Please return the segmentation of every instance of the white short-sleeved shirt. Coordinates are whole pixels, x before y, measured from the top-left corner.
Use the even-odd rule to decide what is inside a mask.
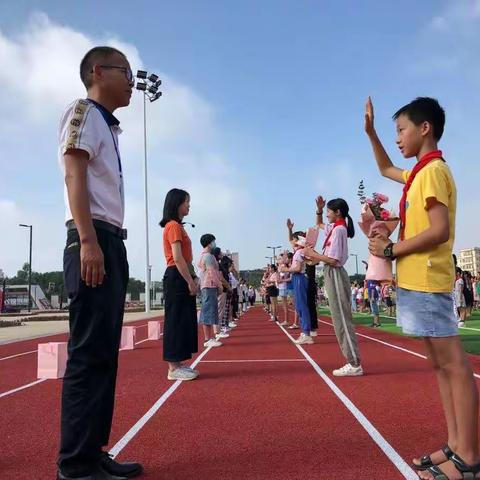
[[[124,188],[120,154],[118,144],[118,136],[122,131],[119,126],[119,121],[107,110],[101,105],[91,100],[79,99],[68,106],[61,118],[59,128],[59,145],[58,152],[59,162],[64,174],[65,172],[64,154],[69,150],[78,149],[86,151],[89,156],[87,172],[87,184],[92,218],[101,220],[122,228],[124,219]],[[64,191],[66,210],[66,222],[73,219],[70,207],[66,185]]]
[[[327,237],[331,233],[328,243],[323,250],[323,254],[328,257],[337,260],[338,264],[338,267],[345,265],[348,259],[347,228],[344,226],[334,226],[334,224],[328,224],[325,228],[325,234]]]
[[[303,249],[298,249],[294,254],[292,261],[292,265],[294,263],[298,263],[302,265],[302,268],[300,273],[305,273],[305,258],[303,253]]]

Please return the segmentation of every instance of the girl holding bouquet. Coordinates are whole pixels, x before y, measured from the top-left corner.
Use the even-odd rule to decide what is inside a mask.
[[[350,281],[344,265],[348,259],[348,250],[347,239],[353,237],[355,232],[352,218],[349,214],[349,207],[345,200],[340,198],[331,200],[327,204],[321,196],[316,199],[317,207],[317,226],[325,231],[326,236],[321,255],[310,247],[304,249],[305,256],[313,260],[320,261],[325,264],[324,270],[325,286],[327,293],[336,337],[343,354],[347,361],[346,365],[332,372],[334,376],[358,376],[363,375],[359,351],[351,309],[351,298]],[[327,213],[328,225],[323,223],[323,208],[327,205]]]

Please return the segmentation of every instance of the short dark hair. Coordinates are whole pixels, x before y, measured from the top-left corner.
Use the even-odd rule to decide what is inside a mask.
[[[92,85],[91,72],[94,65],[100,63],[109,62],[114,55],[122,55],[126,60],[126,55],[122,52],[114,47],[104,46],[98,46],[89,50],[85,55],[82,60],[80,64],[80,77],[82,82],[88,90]]]
[[[216,239],[214,235],[208,233],[203,235],[202,236],[200,240],[201,245],[205,248],[206,247]]]
[[[393,115],[393,119],[397,120],[399,116],[404,115],[408,117],[414,124],[418,126],[424,122],[427,122],[431,124],[435,140],[439,141],[443,135],[445,123],[445,112],[436,99],[428,97],[419,97],[417,98],[401,108]]]
[[[177,221],[179,224],[181,221],[178,214],[179,207],[183,204],[189,195],[189,193],[181,189],[174,188],[169,191],[166,196],[164,204],[163,213],[163,217],[160,223],[160,227],[164,228],[168,222],[172,220]]]
[[[298,240],[299,236],[305,237],[306,235],[306,233],[302,231],[297,231],[292,233],[292,237],[294,240]]]

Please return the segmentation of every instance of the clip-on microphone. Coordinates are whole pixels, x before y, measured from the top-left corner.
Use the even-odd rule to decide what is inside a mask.
[[[189,224],[193,227],[191,228],[195,228],[195,225],[193,223],[187,222],[182,222],[182,225]]]

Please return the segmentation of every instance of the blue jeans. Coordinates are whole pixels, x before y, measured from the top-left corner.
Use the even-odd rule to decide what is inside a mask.
[[[295,301],[295,306],[297,311],[300,318],[300,324],[302,332],[306,334],[306,335],[310,335],[311,325],[311,320],[307,300],[307,279],[303,273],[294,273],[292,276],[292,281],[294,289]]]

